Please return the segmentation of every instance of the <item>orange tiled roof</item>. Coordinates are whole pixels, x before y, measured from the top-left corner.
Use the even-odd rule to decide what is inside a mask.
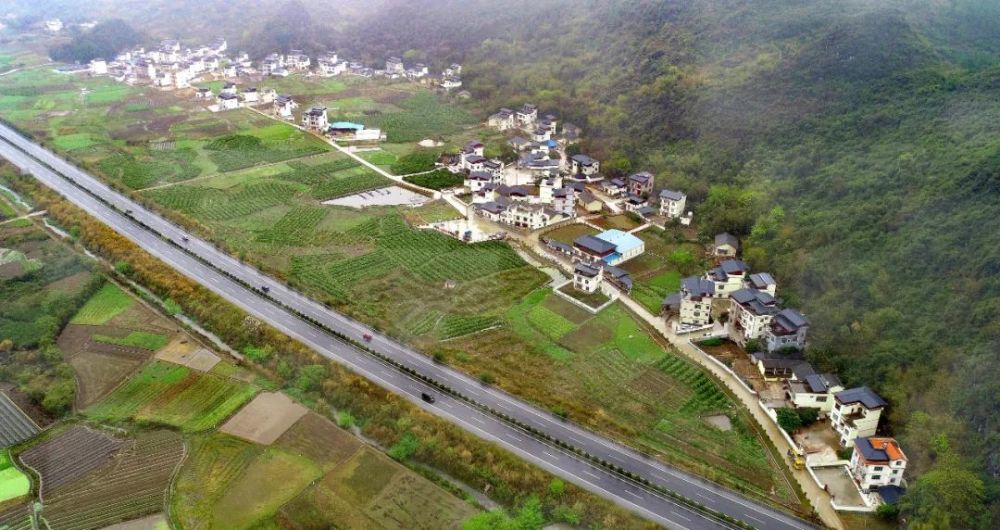
[[[873,437],[869,439],[874,448],[884,450],[889,457],[891,461],[900,460],[906,460],[905,456],[894,438],[881,437],[879,438]]]

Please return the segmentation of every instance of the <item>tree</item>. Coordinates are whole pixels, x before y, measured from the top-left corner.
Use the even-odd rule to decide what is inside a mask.
[[[74,37],[70,42],[59,45],[49,51],[50,56],[56,61],[73,62],[87,62],[96,58],[102,58],[111,59],[121,50],[137,45],[143,40],[143,36],[121,19],[112,19],[97,24],[90,30]]]
[[[912,527],[941,528],[976,528],[981,524],[985,511],[985,489],[983,481],[963,465],[958,456],[949,446],[947,438],[942,435],[935,440],[936,461],[931,470],[925,473],[914,482],[900,501],[900,514],[911,522]]]
[[[794,433],[798,429],[803,425],[798,413],[794,409],[787,407],[782,407],[777,410],[777,421],[779,425],[783,429],[790,434]]]
[[[815,408],[803,407],[805,408],[801,408],[795,409],[800,419],[802,426],[808,426],[814,423],[818,420],[819,413],[819,409]]]

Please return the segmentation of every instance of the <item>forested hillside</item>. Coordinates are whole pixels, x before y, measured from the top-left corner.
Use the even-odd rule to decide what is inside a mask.
[[[1000,5],[984,1],[918,2],[738,1],[734,0],[582,2],[551,0],[547,2],[401,2],[366,19],[347,48],[374,58],[401,53],[463,63],[466,84],[485,110],[530,100],[584,127],[587,151],[598,155],[610,171],[654,170],[663,182],[690,192],[704,236],[726,228],[744,235],[749,263],[777,274],[787,303],[802,307],[813,322],[811,359],[838,371],[852,384],[870,384],[893,402],[888,430],[901,438],[917,475],[906,509],[911,521],[957,528],[990,526],[984,505],[996,512],[1000,467],[997,402],[1000,382],[1000,85]]]

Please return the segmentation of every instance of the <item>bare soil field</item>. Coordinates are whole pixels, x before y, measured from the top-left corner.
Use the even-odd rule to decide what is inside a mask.
[[[177,364],[203,372],[211,371],[221,360],[217,355],[204,348],[190,337],[185,334],[178,334],[163,348],[155,354],[156,359]]]
[[[295,402],[285,394],[277,392],[268,392],[260,394],[221,427],[222,432],[253,442],[265,445],[271,445],[308,412],[305,407]]]
[[[101,530],[170,530],[170,525],[163,513],[156,514],[124,522],[111,525],[104,528]]]
[[[67,362],[73,367],[77,382],[77,393],[74,405],[75,410],[81,410],[95,403],[107,395],[139,368],[143,364],[143,359],[124,355],[112,355],[87,351],[83,351],[68,357]]]

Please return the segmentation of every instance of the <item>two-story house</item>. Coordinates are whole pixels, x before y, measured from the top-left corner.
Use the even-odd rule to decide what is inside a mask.
[[[875,492],[886,486],[901,486],[907,462],[907,458],[895,439],[886,437],[860,437],[855,440],[855,444],[850,463],[850,473],[862,492],[867,493]]]
[[[882,412],[887,405],[885,401],[868,387],[858,387],[839,392],[834,395],[834,405],[830,415],[831,425],[840,437],[840,445],[844,447],[853,447],[857,438],[867,438],[875,435]]]
[[[238,97],[234,94],[228,93],[220,93],[217,98],[217,103],[220,110],[230,110],[239,108],[240,105]]]
[[[684,215],[684,211],[686,204],[686,195],[682,192],[665,189],[659,192],[660,206],[659,211],[660,215],[670,218],[678,218]]]
[[[403,62],[400,58],[396,57],[391,57],[386,60],[386,73],[404,74],[405,70]]]
[[[772,275],[766,272],[762,272],[758,273],[750,274],[744,282],[744,287],[766,292],[772,296],[776,296],[776,282]]]
[[[505,131],[515,127],[514,111],[507,108],[501,108],[498,112],[492,115],[488,119],[488,125],[500,131]]]
[[[526,102],[521,108],[516,111],[515,116],[515,122],[518,127],[525,130],[533,130],[537,121],[538,115],[538,110],[536,106]]]
[[[293,110],[299,106],[289,95],[280,95],[274,99],[274,114],[285,119],[289,119],[293,118]]]
[[[736,257],[740,246],[738,238],[730,233],[725,232],[716,235],[714,239],[713,253],[717,258]]]

